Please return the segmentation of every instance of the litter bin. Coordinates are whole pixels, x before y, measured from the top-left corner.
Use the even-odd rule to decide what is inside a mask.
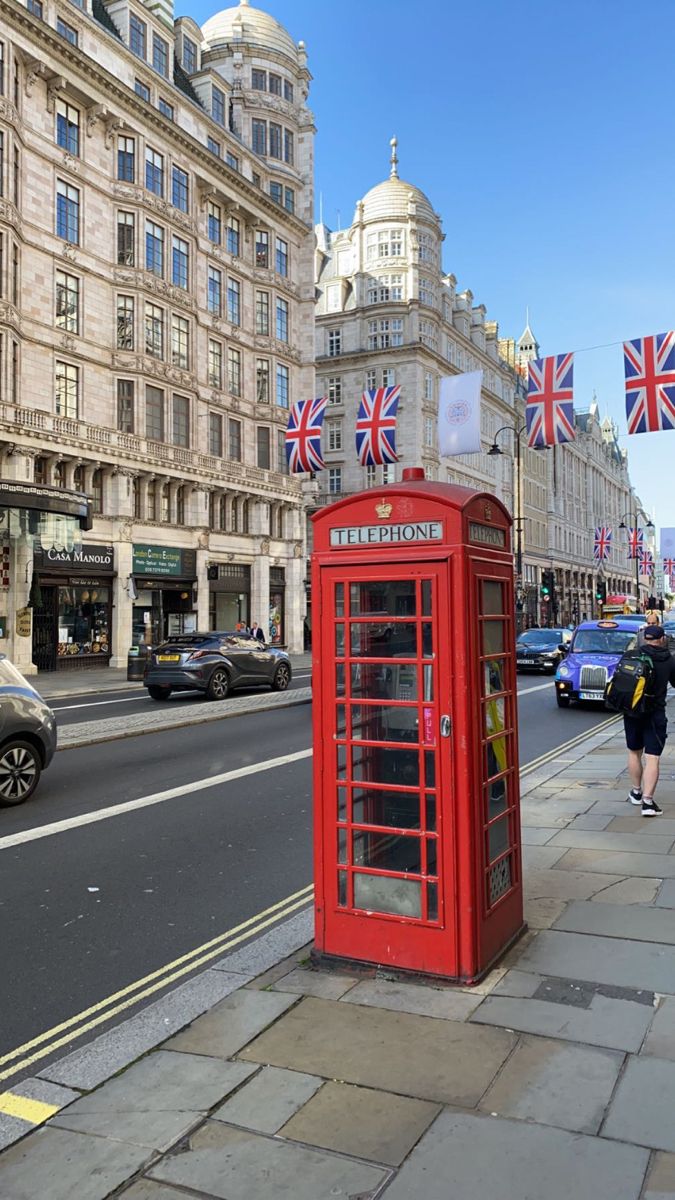
[[[145,668],[150,649],[150,647],[143,645],[137,645],[129,648],[127,660],[127,680],[135,682],[143,681]]]

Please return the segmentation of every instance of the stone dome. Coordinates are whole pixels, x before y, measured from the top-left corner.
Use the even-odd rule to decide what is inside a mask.
[[[241,0],[238,6],[225,9],[208,19],[201,29],[207,49],[214,49],[223,43],[244,42],[287,55],[297,62],[298,49],[290,35],[271,15],[249,5],[249,0]]]
[[[367,222],[408,217],[408,207],[411,200],[415,203],[418,216],[437,225],[439,221],[431,203],[424,193],[416,186],[400,179],[398,175],[397,138],[392,138],[390,144],[392,149],[390,178],[370,189],[361,201],[363,222]]]

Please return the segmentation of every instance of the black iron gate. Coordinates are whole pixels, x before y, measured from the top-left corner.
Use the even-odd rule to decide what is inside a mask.
[[[57,646],[57,609],[56,604],[57,588],[41,586],[41,603],[33,609],[33,661],[39,671],[52,671],[56,669]]]

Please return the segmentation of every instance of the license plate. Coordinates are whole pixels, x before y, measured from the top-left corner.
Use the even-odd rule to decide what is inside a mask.
[[[604,698],[604,691],[584,691],[579,693],[579,698],[582,700],[600,700]]]
[[[180,654],[166,654],[164,655],[157,655],[157,661],[162,662],[180,662]]]
[[[527,665],[531,661],[529,660],[520,658],[516,660],[517,665]]]

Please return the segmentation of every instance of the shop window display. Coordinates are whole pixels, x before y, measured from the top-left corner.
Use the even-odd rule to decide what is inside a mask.
[[[94,655],[110,655],[110,587],[91,584],[86,586],[67,586],[58,588],[58,657]]]

